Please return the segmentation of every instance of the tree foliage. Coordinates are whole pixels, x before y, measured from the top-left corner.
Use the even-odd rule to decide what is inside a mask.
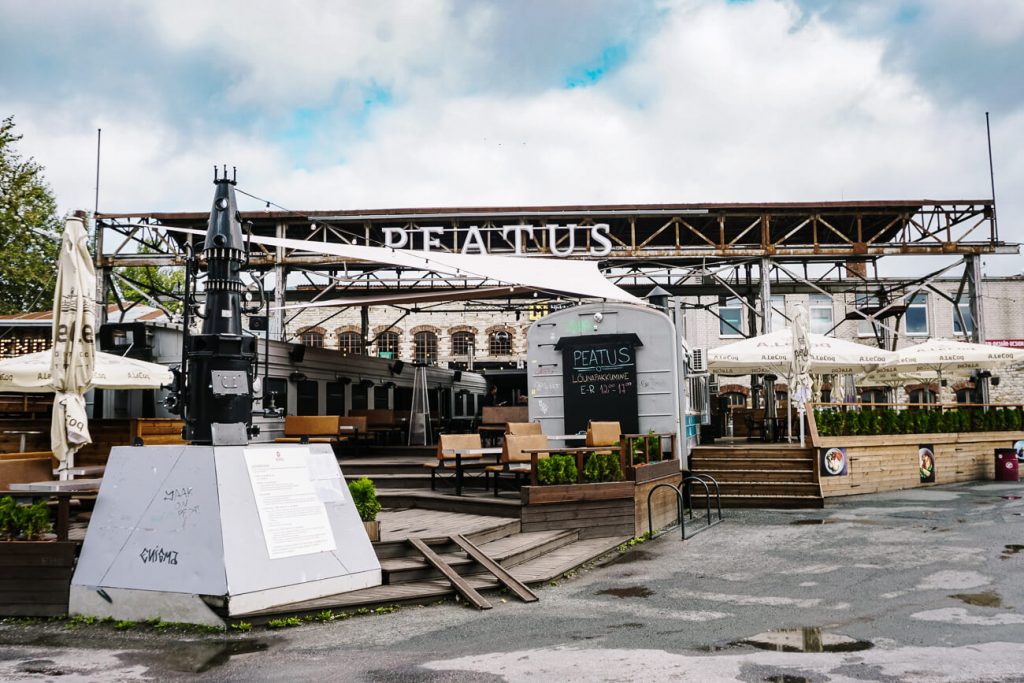
[[[23,137],[16,133],[13,115],[0,122],[0,293],[0,313],[6,314],[51,309],[61,226],[55,198],[43,176],[43,168],[32,158],[24,159],[17,152],[15,145]]]

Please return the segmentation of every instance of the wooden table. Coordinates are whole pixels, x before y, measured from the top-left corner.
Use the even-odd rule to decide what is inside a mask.
[[[463,456],[472,456],[496,455],[495,463],[500,459],[500,455],[504,450],[500,447],[487,447],[485,448],[451,449],[446,449],[442,451],[442,456],[451,456],[455,463],[455,469],[456,495],[461,496],[462,492],[464,477],[464,471]],[[446,462],[449,458],[446,457],[441,459],[442,464]]]

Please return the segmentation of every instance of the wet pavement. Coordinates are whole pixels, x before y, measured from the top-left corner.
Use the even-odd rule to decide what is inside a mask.
[[[204,635],[140,628],[117,630],[111,625],[69,627],[66,623],[0,624],[0,680],[169,680],[511,681],[673,680],[694,681],[1024,681],[1024,485],[985,482],[830,500],[825,509],[797,511],[726,511],[725,522],[682,543],[673,531],[634,548],[604,565],[539,590],[540,603],[521,604],[512,596],[491,596],[496,608],[482,613],[458,604],[406,606],[397,612],[275,630],[255,626],[249,633]]]

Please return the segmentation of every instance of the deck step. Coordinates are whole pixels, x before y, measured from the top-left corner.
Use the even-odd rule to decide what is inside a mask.
[[[428,490],[392,489],[385,488],[378,491],[378,499],[385,508],[406,508],[411,507],[423,509],[516,518],[520,517],[521,504],[518,499],[504,498],[487,495],[470,496],[438,495]]]
[[[696,471],[700,471],[713,469],[718,470],[734,469],[743,470],[752,469],[769,470],[803,470],[807,469],[813,471],[815,458],[759,458],[753,461],[740,456],[720,457],[709,457],[701,455],[695,455],[690,458],[690,468]]]
[[[721,498],[722,508],[762,508],[766,509],[781,508],[824,508],[824,499],[819,495],[790,495],[768,494],[748,494],[722,493]],[[704,493],[700,492],[693,495],[691,499],[694,510],[699,514],[706,506]],[[714,496],[712,496],[712,509],[716,505]]]
[[[813,470],[755,470],[751,469],[739,470],[704,468],[694,468],[694,471],[705,475],[709,475],[718,481],[745,482],[756,482],[761,481],[770,482],[816,483],[818,480]]]

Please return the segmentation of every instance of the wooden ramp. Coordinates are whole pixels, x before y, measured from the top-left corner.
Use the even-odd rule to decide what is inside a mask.
[[[517,519],[415,509],[411,510],[388,510],[381,514],[382,542],[373,544],[381,563],[384,582],[381,586],[300,602],[242,615],[235,618],[257,623],[285,614],[315,614],[324,610],[349,611],[359,608],[400,603],[424,604],[460,593],[472,604],[485,609],[480,603],[489,603],[482,593],[507,587],[526,602],[538,598],[528,587],[550,581],[614,549],[629,538],[624,537],[580,539],[576,530],[556,530],[522,533]]]

